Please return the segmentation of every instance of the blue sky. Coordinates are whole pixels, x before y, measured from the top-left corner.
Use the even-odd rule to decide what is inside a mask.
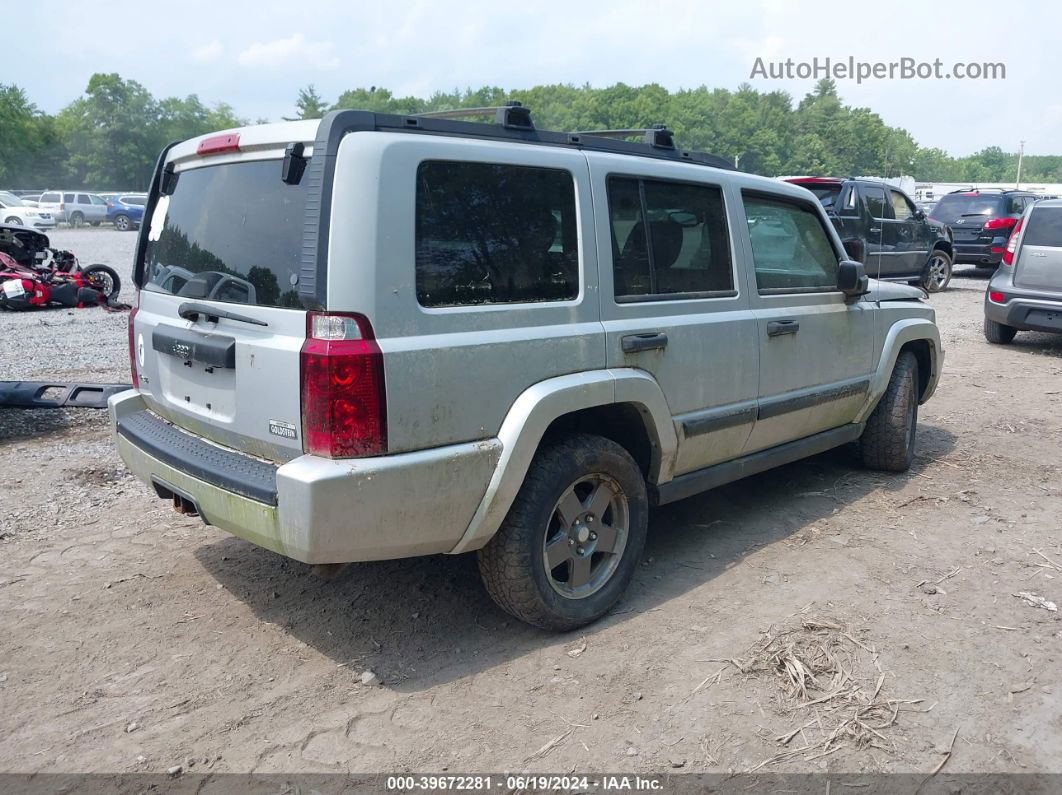
[[[157,96],[197,94],[207,102],[228,101],[244,116],[277,119],[290,112],[299,87],[312,82],[329,101],[348,87],[377,85],[404,95],[490,84],[513,88],[556,82],[594,85],[659,83],[670,89],[704,86],[732,88],[749,79],[755,59],[809,61],[814,57],[889,62],[906,56],[922,62],[940,58],[948,71],[954,62],[1004,62],[1005,80],[839,80],[839,91],[846,102],[875,109],[889,123],[907,128],[919,143],[963,156],[993,144],[1014,152],[1023,138],[1030,154],[1062,154],[1062,4],[1009,1],[839,3],[768,0],[701,2],[674,0],[561,3],[445,2],[273,2],[142,2],[138,7],[52,0],[19,4],[18,33],[6,42],[0,82],[22,85],[39,107],[53,113],[82,92],[92,71],[116,72],[139,81]],[[751,79],[757,90],[784,89],[799,99],[815,81]]]

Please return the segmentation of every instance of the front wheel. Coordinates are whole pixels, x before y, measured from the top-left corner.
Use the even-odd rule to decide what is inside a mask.
[[[1018,329],[1014,327],[996,322],[985,316],[984,323],[984,335],[987,341],[994,344],[1009,344],[1013,341]]]
[[[925,267],[920,284],[928,293],[942,292],[948,285],[952,276],[953,265],[951,257],[944,251],[938,249],[933,251]]]
[[[103,265],[92,265],[82,270],[82,275],[91,286],[102,292],[108,300],[116,298],[120,292],[121,284],[118,274],[110,267]]]
[[[623,447],[601,436],[578,434],[543,446],[535,455],[523,484],[500,530],[478,553],[479,570],[487,590],[500,607],[529,624],[552,631],[572,630],[598,619],[616,604],[632,579],[645,543],[648,513],[646,485],[638,465]]]
[[[897,359],[885,393],[869,418],[860,439],[860,450],[863,463],[868,468],[889,471],[906,471],[913,463],[917,423],[919,373],[917,359],[911,351],[902,351]]]

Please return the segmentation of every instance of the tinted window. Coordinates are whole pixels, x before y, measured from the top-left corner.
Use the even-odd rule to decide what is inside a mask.
[[[1056,247],[1062,247],[1062,207],[1041,207],[1033,210],[1030,214],[1022,245]]]
[[[915,209],[903,194],[891,189],[890,194],[892,205],[894,218],[898,220],[905,221],[913,220],[915,213]]]
[[[967,194],[949,194],[943,197],[933,209],[933,217],[946,224],[951,224],[962,218],[980,216],[995,216],[1003,214],[1003,197],[998,195]]]
[[[123,196],[119,199],[123,204],[135,206],[145,206],[146,202],[146,198],[142,196]]]
[[[725,212],[721,191],[718,187],[620,177],[611,177],[608,182],[614,273],[614,293],[617,298],[635,299],[644,296],[704,294],[733,291],[732,267]]]
[[[857,205],[857,191],[854,186],[850,186],[847,191],[841,205],[838,209],[838,214],[846,216],[859,216],[859,211]]]
[[[81,204],[90,204],[89,198],[87,194],[77,194],[76,203]]]
[[[1007,213],[1012,214],[1019,214],[1023,212],[1026,206],[1024,197],[1018,196],[1009,197],[1007,204]]]
[[[73,193],[63,193],[63,201],[67,203],[74,203],[75,201]]]
[[[45,193],[41,195],[40,202],[48,202],[52,203],[59,202],[60,198],[58,193]]]
[[[889,217],[886,207],[886,200],[884,188],[878,187],[868,187],[863,187],[863,191],[867,204],[868,210],[873,218],[883,219]]]
[[[810,208],[787,200],[746,194],[744,203],[752,245],[757,284],[760,291],[817,291],[835,289],[837,282],[838,256],[817,213]]]
[[[477,304],[573,300],[578,294],[578,248],[573,175],[565,170],[485,163],[426,161],[418,167],[415,229],[417,297],[421,305],[430,307]]]
[[[180,173],[173,195],[160,197],[151,221],[145,257],[145,288],[187,297],[267,306],[300,307],[296,286],[305,216],[305,179],[299,186],[282,183],[280,160],[269,160],[194,168]]]
[[[819,200],[825,209],[835,209],[841,192],[841,186],[837,184],[823,185],[825,184],[810,184],[802,186],[810,190]]]

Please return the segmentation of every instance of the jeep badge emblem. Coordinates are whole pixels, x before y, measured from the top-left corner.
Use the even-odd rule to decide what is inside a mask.
[[[269,422],[269,433],[288,439],[297,439],[297,430],[295,425],[285,422],[271,419]]]

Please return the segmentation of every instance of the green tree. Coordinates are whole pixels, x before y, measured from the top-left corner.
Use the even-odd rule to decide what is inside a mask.
[[[329,111],[329,106],[317,92],[313,84],[310,84],[304,88],[300,89],[296,104],[297,116],[291,118],[283,117],[288,121],[303,119],[320,119]]]

